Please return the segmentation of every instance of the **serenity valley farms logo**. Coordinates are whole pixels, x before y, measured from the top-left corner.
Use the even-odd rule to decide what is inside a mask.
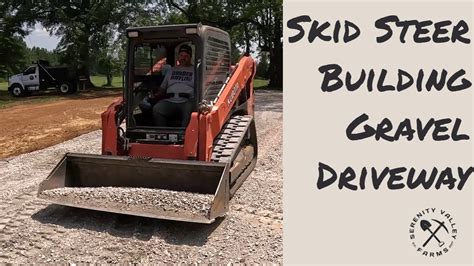
[[[428,257],[439,257],[449,252],[453,246],[458,234],[458,230],[455,222],[451,214],[445,210],[436,208],[426,208],[415,215],[412,220],[409,227],[410,239],[414,248],[423,256]]]

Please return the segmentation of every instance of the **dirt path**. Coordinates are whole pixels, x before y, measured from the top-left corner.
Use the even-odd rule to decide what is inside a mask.
[[[8,108],[0,109],[0,133],[0,158],[4,158],[44,148],[56,144],[60,143],[83,134],[100,128],[100,115],[114,99],[120,96],[120,92],[106,93],[85,93],[69,97],[70,99],[56,101],[44,103],[30,103],[27,99],[24,104],[15,106]]]
[[[210,225],[195,224],[137,217],[51,205],[35,198],[39,182],[45,178],[65,152],[100,153],[100,131],[95,131],[45,149],[0,160],[0,255],[0,262],[29,263],[83,263],[217,263],[221,264],[233,262],[250,263],[282,263],[283,246],[282,241],[282,225],[283,221],[282,202],[282,93],[261,90],[257,94],[256,113],[257,131],[259,142],[259,158],[255,169],[230,202],[230,209],[226,217]]]

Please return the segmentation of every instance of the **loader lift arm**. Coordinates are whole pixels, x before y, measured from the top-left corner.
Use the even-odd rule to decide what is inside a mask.
[[[247,114],[253,116],[254,112],[254,101],[253,80],[255,73],[255,64],[253,59],[248,56],[242,56],[232,75],[219,94],[211,111],[207,114],[200,117],[200,131],[199,148],[200,160],[205,161],[210,161],[213,147],[213,142],[232,115],[237,103],[243,93],[245,96],[245,102],[240,104],[246,104],[246,110],[244,114]]]

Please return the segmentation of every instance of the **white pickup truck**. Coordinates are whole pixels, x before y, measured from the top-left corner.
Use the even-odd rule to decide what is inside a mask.
[[[77,91],[77,75],[75,71],[68,67],[50,67],[47,61],[40,60],[34,63],[21,73],[10,76],[8,82],[8,89],[11,94],[16,97],[26,96],[35,91],[44,90],[52,88],[57,89],[64,94],[71,94]]]

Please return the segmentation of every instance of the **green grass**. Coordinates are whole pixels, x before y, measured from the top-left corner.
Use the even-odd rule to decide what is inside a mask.
[[[104,76],[91,76],[91,82],[97,87],[105,87],[105,85],[107,82],[106,77]],[[122,77],[120,76],[115,76],[117,77],[113,77],[112,83],[112,87],[122,87]],[[0,91],[7,91],[8,87],[8,82],[0,82]]]
[[[269,83],[269,80],[255,79],[254,80],[254,89],[262,89],[267,87]]]
[[[104,76],[91,76],[91,82],[97,87],[104,87],[106,83],[106,77]],[[267,87],[269,83],[269,80],[258,79],[254,79],[254,88],[257,89],[262,89]],[[120,76],[114,76],[112,82],[112,87],[122,87],[122,77]]]
[[[8,91],[8,82],[0,82],[0,109],[8,107],[12,105],[18,104],[33,103],[41,103],[51,101],[64,99],[66,97],[58,93],[53,89],[45,91],[34,93],[34,96],[28,97],[21,97],[17,98],[10,95]],[[112,87],[106,87],[106,76],[91,76],[91,80],[93,84],[98,88],[91,91],[98,91],[105,90],[109,91],[111,89],[116,90],[115,88],[122,88],[122,77],[114,77],[112,81]]]
[[[97,87],[106,87],[105,85],[107,82],[107,80],[105,76],[91,76],[91,82]],[[112,80],[112,86],[110,87],[122,87],[122,77],[120,76],[114,76]]]
[[[0,91],[7,91],[8,87],[8,82],[0,82]]]
[[[60,96],[54,96],[31,99],[27,98],[29,97],[23,98],[15,98],[11,96],[8,92],[4,91],[0,91],[0,109],[6,108],[17,104],[29,102],[27,103],[40,103],[52,101],[60,98]]]
[[[3,94],[0,94],[0,109],[7,107],[15,102],[14,99],[9,98],[8,95],[5,97],[3,97]],[[2,90],[1,92],[3,92]]]
[[[0,108],[4,108],[17,103],[22,103],[27,100],[30,102],[45,102],[47,101],[63,99],[62,95],[55,95],[54,91],[49,95],[44,95],[45,93],[41,94],[45,97],[40,97],[32,99],[30,97],[26,97],[16,98],[11,96],[7,90],[8,86],[8,82],[0,82]],[[94,85],[99,88],[113,88],[113,87],[120,88],[122,87],[122,76],[113,77],[112,83],[112,87],[107,87],[105,87],[106,81],[106,76],[91,76],[91,80]],[[269,81],[261,79],[254,79],[254,89],[264,89],[268,87]]]
[[[97,87],[104,87],[106,83],[106,77],[104,76],[91,76],[91,82]],[[264,88],[268,86],[269,80],[255,79],[254,82],[254,88],[256,89],[260,88]],[[113,77],[112,83],[112,87],[122,87],[122,77],[120,76],[115,76],[117,77]],[[8,86],[8,82],[0,82],[0,91],[7,91]]]

